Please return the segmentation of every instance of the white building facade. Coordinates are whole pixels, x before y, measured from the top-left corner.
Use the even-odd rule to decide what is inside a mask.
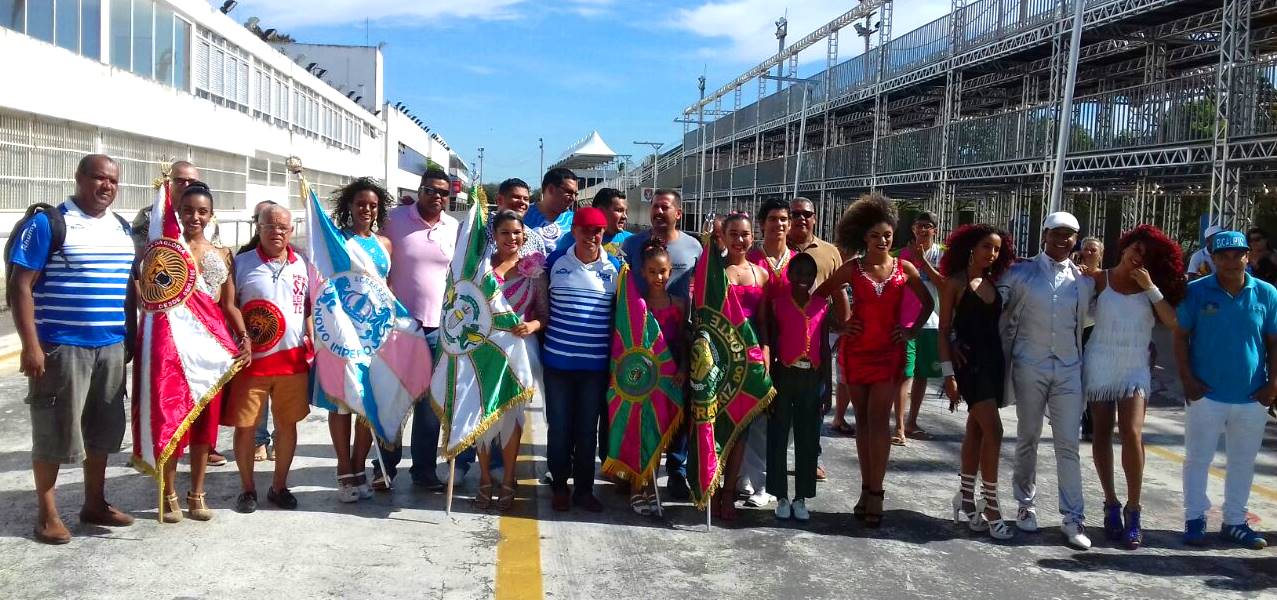
[[[150,185],[163,164],[178,158],[193,162],[214,191],[220,218],[240,216],[262,199],[299,207],[296,183],[283,167],[287,156],[301,157],[308,180],[323,197],[351,178],[366,175],[386,180],[392,192],[409,185],[400,172],[400,145],[431,156],[428,133],[410,122],[420,136],[399,125],[383,103],[380,49],[358,48],[375,71],[360,75],[352,64],[345,75],[373,83],[366,93],[348,95],[317,76],[297,62],[203,0],[0,0],[0,73],[6,83],[0,86],[0,236],[5,234],[27,206],[37,201],[56,202],[73,192],[75,163],[86,153],[102,152],[121,162],[121,186],[114,208],[127,215],[148,204],[153,198]],[[393,141],[386,131],[395,130],[398,138]]]

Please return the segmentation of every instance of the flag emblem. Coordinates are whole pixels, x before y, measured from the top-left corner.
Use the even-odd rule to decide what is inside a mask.
[[[284,332],[284,316],[281,310],[267,299],[256,299],[248,302],[244,305],[241,311],[244,322],[251,341],[253,351],[262,352],[274,347],[282,339]]]
[[[616,360],[616,389],[621,398],[629,402],[644,402],[658,383],[659,370],[655,356],[646,348],[630,348]]]
[[[142,278],[141,298],[145,311],[162,311],[184,302],[194,289],[196,278],[195,264],[192,256],[180,243],[173,239],[161,238],[150,242],[145,250],[143,261],[145,271]]]
[[[315,333],[320,343],[326,345],[337,357],[348,358],[375,355],[388,338],[395,325],[395,297],[381,281],[361,273],[346,272],[334,276],[325,282],[316,299],[314,319]],[[344,335],[340,329],[344,325],[354,328],[354,339]],[[345,322],[338,318],[338,310],[349,319]],[[350,347],[350,341],[358,342],[358,347]]]
[[[476,349],[488,339],[492,329],[492,316],[489,303],[490,294],[485,293],[470,280],[458,280],[448,291],[443,311],[444,319],[440,338],[449,354],[457,355],[468,354]]]

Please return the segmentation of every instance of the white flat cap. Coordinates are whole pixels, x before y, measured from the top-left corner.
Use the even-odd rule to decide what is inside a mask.
[[[1077,218],[1070,213],[1061,211],[1052,213],[1047,215],[1043,223],[1043,229],[1047,230],[1064,227],[1071,229],[1076,232],[1081,230]]]
[[[1204,238],[1208,239],[1212,236],[1225,230],[1221,226],[1217,225],[1211,225],[1205,230],[1204,234]]]

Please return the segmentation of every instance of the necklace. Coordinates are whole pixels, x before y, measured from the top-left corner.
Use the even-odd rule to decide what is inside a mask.
[[[272,279],[273,283],[278,283],[279,279],[288,265],[287,259],[286,255],[282,257],[278,257],[269,259],[266,264],[272,275]],[[274,266],[275,262],[281,262],[279,267],[277,270]]]

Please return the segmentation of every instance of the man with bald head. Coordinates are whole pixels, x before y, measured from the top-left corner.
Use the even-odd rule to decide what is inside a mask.
[[[27,398],[32,432],[31,458],[38,504],[34,538],[48,544],[67,544],[72,536],[59,517],[54,490],[61,464],[83,464],[84,473],[84,503],[79,516],[82,523],[110,526],[128,526],[134,519],[106,502],[104,488],[107,455],[120,451],[126,427],[125,399],[125,371],[136,322],[131,273],[135,254],[127,222],[111,210],[119,185],[119,165],[108,156],[95,154],[82,157],[75,174],[75,194],[54,208],[34,214],[17,233],[9,258],[13,268],[10,295],[14,321],[22,345],[20,368],[30,384]],[[53,226],[60,221],[66,234],[60,248],[53,248]]]
[[[237,255],[233,261],[237,299],[252,345],[252,363],[236,375],[222,413],[222,424],[235,427],[234,448],[243,491],[236,501],[236,511],[249,514],[256,510],[258,501],[253,475],[254,463],[253,454],[255,430],[269,397],[275,428],[275,454],[274,477],[266,499],[281,509],[295,509],[298,502],[287,487],[287,479],[297,442],[297,424],[309,414],[308,378],[311,344],[307,339],[306,321],[311,309],[308,297],[309,274],[307,264],[290,246],[293,229],[291,214],[283,205],[271,204],[263,207],[258,217],[259,244],[255,250]]]
[[[171,196],[175,207],[188,186],[192,183],[200,180],[200,172],[190,161],[180,160],[171,164],[170,179]],[[139,253],[148,241],[148,235],[151,207],[147,206],[140,209],[132,222],[132,235],[136,249]],[[224,464],[225,458],[220,463]]]

